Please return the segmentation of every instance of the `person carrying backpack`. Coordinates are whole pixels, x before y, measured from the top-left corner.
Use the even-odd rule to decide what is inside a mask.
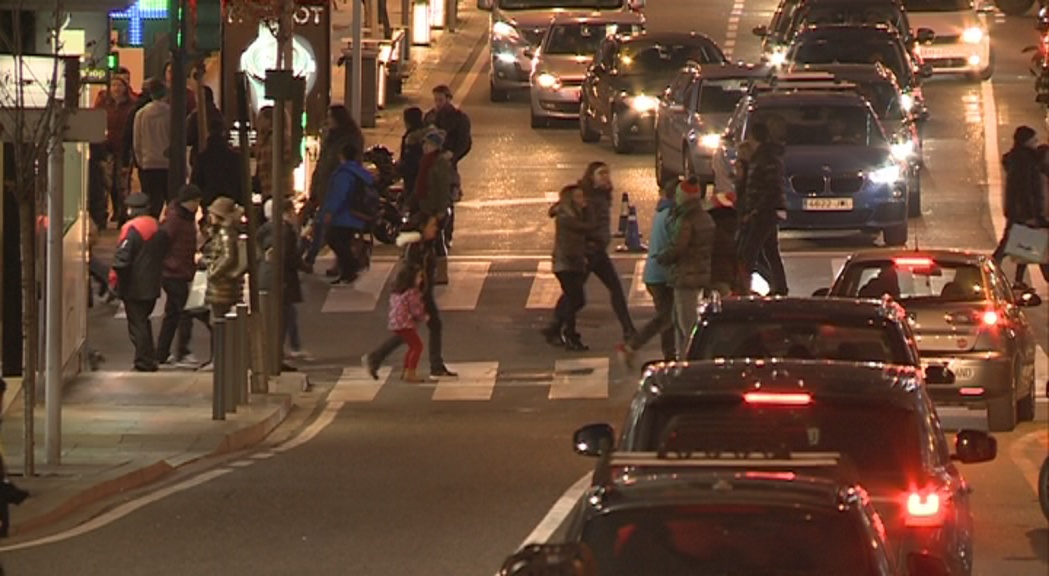
[[[372,174],[357,161],[359,151],[354,143],[345,142],[339,153],[340,164],[334,171],[322,209],[321,222],[325,229],[324,235],[328,244],[336,255],[338,274],[331,284],[348,284],[355,281],[363,264],[354,253],[353,243],[360,240],[377,214],[379,206],[378,196],[373,187],[374,181]]]

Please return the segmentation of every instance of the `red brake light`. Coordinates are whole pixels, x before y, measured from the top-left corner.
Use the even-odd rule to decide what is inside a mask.
[[[811,404],[812,399],[811,395],[807,393],[777,393],[749,392],[744,394],[745,403],[754,404],[794,405],[794,406]]]
[[[988,326],[993,326],[997,324],[999,320],[999,317],[996,311],[992,310],[986,310],[981,316],[981,320],[983,325]]]
[[[933,262],[931,258],[913,257],[900,257],[894,259],[894,263],[897,267],[918,268],[929,268],[933,266]]]
[[[905,525],[909,527],[930,527],[944,525],[944,504],[939,493],[935,491],[929,491],[923,492],[915,491],[908,494],[906,498],[906,510]]]

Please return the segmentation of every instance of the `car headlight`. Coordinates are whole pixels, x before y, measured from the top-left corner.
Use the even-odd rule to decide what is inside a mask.
[[[894,157],[899,160],[905,160],[911,157],[914,152],[914,145],[913,141],[907,140],[908,141],[898,142],[891,145],[891,152]]]
[[[982,28],[978,27],[970,27],[965,29],[961,35],[963,42],[971,44],[977,44],[981,42],[985,34]]]
[[[915,101],[912,95],[904,93],[900,95],[899,100],[899,104],[901,109],[906,112],[910,112],[914,108]]]
[[[492,24],[491,33],[493,37],[508,38],[517,37],[518,35],[517,29],[512,25],[504,21],[498,21]]]
[[[515,54],[508,52],[500,52],[496,54],[496,59],[501,63],[507,64],[511,64],[515,63],[517,59]]]
[[[720,134],[714,133],[709,133],[700,137],[700,145],[704,148],[712,151],[715,150],[720,146],[721,138]]]
[[[893,184],[900,180],[901,174],[901,170],[899,166],[895,164],[891,164],[872,171],[867,174],[869,179],[874,183],[879,184]]]
[[[552,74],[544,72],[535,76],[535,84],[541,88],[548,89],[556,89],[561,85],[558,77]]]
[[[659,100],[654,97],[646,95],[639,95],[631,98],[630,101],[630,105],[633,110],[640,113],[650,112],[656,109],[659,104]]]
[[[783,66],[786,62],[787,56],[785,51],[781,49],[774,49],[769,56],[769,62],[772,66],[777,67]]]

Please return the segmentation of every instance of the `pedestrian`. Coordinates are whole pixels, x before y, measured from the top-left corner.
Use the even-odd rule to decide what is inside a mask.
[[[676,358],[675,335],[673,316],[674,291],[669,282],[669,270],[656,259],[666,249],[669,235],[669,217],[673,208],[678,182],[672,181],[664,185],[653,218],[643,276],[643,280],[647,291],[652,298],[655,309],[655,316],[642,326],[634,337],[618,346],[617,351],[620,360],[629,368],[633,368],[633,360],[636,352],[659,333],[662,353],[664,361],[671,361]]]
[[[112,208],[111,214],[112,220],[122,225],[125,214],[123,199],[126,194],[125,183],[126,178],[125,171],[126,161],[124,152],[126,131],[136,105],[128,80],[119,75],[113,77],[108,90],[100,93],[103,97],[97,102],[95,108],[105,108],[107,119],[106,139],[104,144],[105,150],[111,158],[109,188],[109,197]],[[99,230],[104,230],[106,226],[102,225]]]
[[[135,350],[133,367],[135,371],[152,372],[157,370],[154,342],[150,316],[160,295],[162,267],[167,248],[166,235],[150,212],[150,200],[143,194],[137,193],[129,196],[127,200],[130,218],[121,229],[113,260],[110,282],[124,303],[130,338]]]
[[[735,206],[735,193],[731,191],[719,191],[715,188],[712,193],[704,198],[704,205],[716,225],[712,254],[711,269],[711,289],[723,295],[739,294],[743,288],[740,283],[739,264],[736,243],[738,231],[738,216]]]
[[[197,110],[197,103],[196,94],[187,81],[186,92],[186,111],[187,117]],[[169,61],[165,63],[164,72],[164,84],[170,94],[173,87],[172,63]]]
[[[350,115],[344,105],[333,105],[328,110],[325,130],[321,143],[318,159],[311,178],[307,213],[312,216],[324,205],[326,196],[333,174],[340,164],[340,153],[347,143],[353,144],[358,153],[354,161],[361,162],[364,148],[364,138],[362,130]],[[322,226],[314,226],[314,234],[304,259],[304,269],[311,273],[317,256],[325,241]]]
[[[403,262],[393,284],[389,298],[388,315],[388,329],[394,334],[388,338],[374,351],[362,357],[362,365],[373,379],[378,379],[378,368],[388,355],[405,343],[409,349],[405,356],[401,377],[402,381],[412,383],[424,383],[432,380],[418,376],[417,369],[423,350],[423,343],[417,331],[417,324],[428,321],[422,288],[425,284],[424,274],[422,270]]]
[[[609,166],[603,162],[597,161],[589,164],[579,184],[586,196],[588,208],[595,222],[597,236],[589,241],[587,253],[588,273],[595,275],[608,290],[613,310],[620,324],[624,342],[631,341],[636,331],[631,318],[622,284],[607,251],[611,241],[611,208],[614,190]]]
[[[412,106],[405,109],[403,113],[403,120],[405,131],[401,140],[400,154],[396,167],[398,173],[402,179],[404,192],[408,195],[414,194],[416,179],[423,154],[423,138],[430,129],[424,121],[422,108]]]
[[[297,163],[291,147],[290,130],[285,130],[283,152],[284,170],[280,184],[273,182],[273,133],[274,123],[272,107],[266,106],[259,111],[256,122],[257,136],[255,148],[256,170],[256,175],[259,185],[259,192],[264,200],[271,197],[278,190],[287,196],[293,195],[293,173]],[[285,126],[289,126],[291,122],[285,122]]]
[[[1045,177],[1043,155],[1038,149],[1038,137],[1034,129],[1027,126],[1020,126],[1013,133],[1013,147],[1002,157],[1002,164],[1006,174],[1003,207],[1006,224],[1002,237],[993,254],[993,259],[1000,265],[1005,256],[1005,252],[1012,227],[1017,224],[1035,228],[1047,226],[1045,201],[1043,187]],[[1018,262],[1014,277],[1014,288],[1024,290],[1028,288],[1025,281],[1027,263]],[[1049,282],[1049,275],[1044,265],[1041,271]]]
[[[219,197],[208,208],[208,237],[203,250],[203,257],[207,267],[207,288],[205,300],[212,312],[212,318],[223,318],[240,298],[242,291],[242,278],[237,241],[238,233],[237,229],[243,213],[242,209],[229,198]]]
[[[161,227],[167,236],[168,246],[167,254],[164,259],[161,284],[166,297],[165,309],[157,342],[156,358],[158,363],[196,369],[200,364],[199,360],[190,354],[188,348],[192,325],[192,319],[185,309],[196,270],[195,257],[198,243],[196,217],[201,201],[201,190],[193,184],[183,186],[176,201],[167,208]],[[177,333],[178,337],[175,353],[170,352]]]
[[[108,219],[107,208],[109,187],[106,174],[109,163],[109,155],[104,144],[97,143],[89,145],[88,177],[87,198],[87,211],[92,224],[104,230]]]
[[[770,295],[786,296],[788,292],[787,282],[779,247],[779,223],[786,218],[786,201],[784,182],[783,146],[770,137],[769,126],[757,122],[750,130],[751,137],[758,143],[747,163],[745,175],[745,211],[740,221],[742,228],[739,257],[741,282],[745,293],[750,293],[750,280],[759,256],[763,257],[769,266]]]
[[[442,150],[445,135],[438,130],[431,130],[423,137],[422,148],[423,154],[419,162],[419,169],[410,203],[412,212],[418,212],[422,219],[436,218],[441,225],[449,218],[452,202],[452,183],[454,169]]]
[[[340,153],[340,163],[333,174],[326,194],[325,203],[321,209],[321,223],[329,246],[336,255],[338,274],[331,284],[349,284],[356,280],[363,263],[359,261],[354,249],[354,242],[361,242],[363,233],[368,229],[367,215],[364,211],[364,204],[368,189],[373,184],[373,176],[356,159],[360,153],[353,143],[346,142]]]
[[[462,197],[462,186],[459,165],[472,149],[471,122],[468,115],[453,103],[453,93],[447,85],[437,85],[432,91],[434,106],[425,116],[425,122],[444,132],[445,138],[443,146],[453,167],[452,196],[453,202],[459,202]],[[454,230],[454,205],[448,218],[442,225],[443,244],[439,246],[445,256],[452,245],[452,238]]]
[[[285,210],[281,223],[284,227],[282,240],[284,245],[283,262],[283,287],[282,294],[284,337],[288,347],[284,353],[284,357],[306,361],[311,357],[303,350],[297,305],[303,301],[303,296],[299,273],[299,261],[296,249],[297,228],[294,221],[295,214],[294,207],[289,203],[285,203]],[[277,224],[273,217],[272,198],[264,203],[263,212],[267,221],[258,230],[258,245],[262,254],[259,265],[260,286],[264,289],[273,290],[274,229]]]
[[[205,213],[215,199],[221,197],[229,198],[238,205],[248,205],[248,200],[240,168],[242,159],[240,152],[233,149],[230,145],[226,128],[221,119],[212,121],[208,129],[207,145],[200,153],[191,170],[191,182],[201,189],[201,206]]]
[[[679,359],[686,357],[688,340],[697,319],[697,307],[700,296],[711,288],[711,263],[715,232],[715,223],[703,205],[704,187],[694,178],[678,182],[675,192],[675,205],[669,216],[670,228],[667,245],[657,257],[657,262],[669,268],[669,284],[673,290],[673,316],[676,338],[676,350]]]
[[[158,218],[164,206],[169,200],[168,193],[169,152],[171,140],[170,119],[170,107],[166,99],[165,85],[152,80],[148,84],[151,100],[134,116],[133,146],[136,162],[139,168],[139,175],[142,191],[149,198],[149,212],[154,218]]]
[[[108,267],[100,260],[95,255],[94,249],[97,244],[99,234],[98,229],[93,222],[89,222],[88,237],[88,270],[90,279],[95,281],[98,285],[97,296],[105,299],[105,303],[109,303],[116,299],[118,295],[109,287],[108,271]],[[89,284],[89,306],[93,304],[93,299],[94,291]]]
[[[562,346],[571,351],[584,351],[589,349],[582,341],[576,325],[576,315],[586,305],[585,284],[588,273],[587,259],[588,247],[600,234],[591,215],[588,198],[582,187],[576,184],[562,188],[557,202],[550,210],[550,214],[555,220],[555,233],[552,269],[562,288],[562,293],[555,306],[554,321],[541,331],[549,344]]]
[[[19,505],[30,496],[28,492],[17,487],[8,476],[3,452],[0,448],[0,538],[5,538],[9,536],[10,525],[11,521],[9,508],[10,504]],[[0,377],[0,406],[4,405],[3,400],[7,387],[6,382]],[[0,417],[2,417],[2,411],[0,411]]]
[[[190,158],[191,165],[195,163],[202,149],[200,142],[204,141],[204,148],[206,148],[211,138],[201,138],[199,122],[200,109],[189,112],[186,123],[186,141],[191,153]],[[204,97],[205,125],[209,137],[213,126],[218,125],[225,127],[225,119],[216,102],[213,89],[209,86],[203,86]]]
[[[126,191],[125,196],[133,192],[132,177],[137,168],[140,187],[141,185],[141,168],[134,154],[134,131],[135,119],[140,111],[147,105],[152,102],[151,89],[151,84],[160,80],[150,78],[143,81],[143,91],[135,97],[134,104],[125,127],[123,138],[123,149],[121,155],[122,164],[126,170],[120,175]],[[126,209],[119,217],[126,218]]]

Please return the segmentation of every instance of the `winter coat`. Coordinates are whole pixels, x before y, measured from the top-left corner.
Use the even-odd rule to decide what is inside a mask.
[[[451,163],[440,151],[423,156],[420,160],[420,167],[430,166],[425,175],[426,182],[416,182],[416,185],[422,184],[424,188],[415,195],[414,201],[419,212],[428,217],[444,218],[452,202],[452,184],[454,168]],[[418,178],[425,177],[420,170]]]
[[[126,222],[121,229],[116,250],[113,257],[111,281],[116,281],[116,291],[122,300],[154,300],[160,297],[161,289],[161,274],[167,246],[166,236],[156,219],[148,215],[140,215]]]
[[[1034,221],[1039,224],[1045,221],[1045,208],[1043,202],[1041,164],[1038,151],[1025,146],[1018,146],[1006,153],[1001,160],[1006,173],[1005,191],[1003,202],[1004,215],[1009,222],[1023,222]]]
[[[169,206],[161,226],[167,237],[168,245],[167,253],[163,261],[163,278],[178,280],[191,281],[195,275],[196,267],[194,260],[197,248],[197,228],[194,214],[177,202],[173,202]]]
[[[260,186],[260,191],[264,199],[272,197],[274,189],[273,174],[273,153],[272,134],[260,135],[255,147],[256,173]],[[284,145],[283,157],[285,171],[280,187],[288,197],[294,195],[293,173],[296,166],[296,158],[291,149],[290,137],[286,137]]]
[[[739,291],[736,237],[738,229],[738,214],[734,208],[721,207],[709,211],[715,225],[711,264],[711,281],[712,287],[724,293]]]
[[[360,162],[363,152],[364,138],[360,128],[355,127],[328,131],[322,142],[317,163],[311,178],[310,191],[310,198],[318,206],[322,206],[329,188],[332,176],[340,164],[339,153],[346,143],[353,143],[358,151],[359,156],[355,160]]]
[[[673,201],[667,198],[661,198],[657,204],[649,239],[648,249],[643,276],[644,284],[668,284],[670,277],[670,273],[668,269],[657,261],[658,255],[668,246],[670,230],[670,215],[674,205]]]
[[[368,228],[367,222],[355,213],[354,208],[359,200],[354,197],[365,193],[365,187],[373,184],[373,176],[357,162],[352,160],[343,163],[338,166],[332,176],[322,209],[322,221],[330,215],[330,226],[363,230]]]
[[[217,198],[223,196],[228,197],[241,206],[248,205],[244,187],[241,164],[242,158],[240,153],[232,149],[221,135],[211,135],[205,148],[200,154],[193,166],[191,179],[202,191],[201,205],[206,209]]]
[[[125,136],[129,122],[136,107],[136,101],[129,96],[122,102],[118,102],[114,99],[107,97],[96,103],[96,108],[105,108],[107,119],[106,144],[108,152],[122,158],[125,147]]]
[[[746,165],[745,204],[746,214],[756,213],[764,215],[771,214],[786,209],[786,194],[784,189],[785,173],[783,159],[784,149],[781,145],[774,143],[759,144]]]
[[[213,226],[209,240],[204,247],[203,254],[207,269],[207,287],[205,299],[209,305],[231,305],[237,302],[241,294],[240,275],[233,275],[238,267],[238,250],[236,236],[236,232],[232,229],[222,226]]]
[[[603,189],[594,188],[590,183],[583,182],[580,184],[583,189],[587,200],[588,208],[593,218],[596,228],[596,242],[592,243],[592,250],[597,251],[606,250],[611,241],[611,211],[613,191],[611,188]]]
[[[429,280],[435,277],[436,269],[436,240],[420,240],[407,244],[404,248],[401,258],[402,265],[414,268],[423,272],[424,281],[423,288],[424,291],[432,291],[434,286]]]
[[[449,104],[439,110],[432,109],[427,112],[424,118],[424,122],[445,132],[445,137],[443,149],[452,153],[452,163],[455,167],[472,149],[471,123],[469,117],[457,107]]]
[[[287,303],[299,303],[303,301],[303,296],[299,271],[300,262],[298,255],[295,226],[285,220],[282,240],[284,245],[283,262],[283,297]],[[272,290],[273,284],[273,271],[272,262],[275,257],[272,251],[274,236],[274,222],[270,221],[260,226],[257,232],[257,241],[260,253],[259,264],[259,281],[261,287]]]
[[[391,293],[389,297],[388,324],[388,329],[393,331],[414,329],[418,323],[427,321],[427,315],[422,300],[422,292],[415,287],[399,294]]]
[[[190,159],[191,163],[195,162],[198,155],[198,146],[201,140],[199,132],[199,110],[195,110],[187,116],[186,133],[186,142],[191,151]],[[214,103],[208,103],[206,107],[205,123],[209,126],[212,121],[221,121],[225,123],[224,116]],[[211,135],[209,131],[207,142],[209,147],[211,144]]]
[[[553,256],[553,272],[587,272],[587,263],[588,243],[593,243],[596,239],[597,232],[595,228],[595,223],[589,209],[579,210],[569,204],[556,203],[551,209],[551,213],[555,219],[555,236]]]
[[[167,169],[169,165],[169,150],[171,145],[170,106],[165,101],[155,101],[150,103],[137,113],[133,121],[133,149],[137,164],[143,169]]]
[[[134,126],[134,121],[138,113],[147,105],[151,102],[149,94],[144,94],[135,100],[134,104],[126,122],[122,139],[123,147],[120,152],[124,166],[131,166],[131,162],[135,160],[133,154]]]
[[[668,246],[660,254],[657,259],[660,264],[670,267],[670,286],[676,289],[708,289],[711,285],[711,263],[715,232],[715,225],[711,216],[704,208],[698,195],[677,204],[671,212],[671,233]]]
[[[401,143],[400,156],[397,163],[397,170],[403,181],[403,189],[410,194],[415,190],[415,182],[418,174],[423,153],[423,138],[431,127],[425,127],[408,132],[402,137]]]

